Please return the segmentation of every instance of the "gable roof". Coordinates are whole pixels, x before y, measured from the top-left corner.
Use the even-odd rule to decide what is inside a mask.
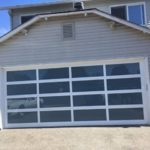
[[[25,23],[19,26],[6,34],[0,38],[0,43],[4,42],[5,41],[18,33],[23,30],[35,23],[41,19],[45,18],[46,19],[54,17],[58,17],[69,16],[82,14],[86,16],[86,15],[90,14],[94,14],[101,17],[105,18],[109,20],[123,25],[131,28],[142,32],[145,33],[150,34],[150,29],[146,27],[141,26],[127,21],[113,16],[109,14],[94,8],[95,9],[88,9],[77,11],[71,11],[55,13],[45,14],[41,14],[36,16],[32,19]]]

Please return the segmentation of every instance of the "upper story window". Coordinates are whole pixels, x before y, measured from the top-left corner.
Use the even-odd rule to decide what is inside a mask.
[[[34,17],[36,16],[34,15],[30,15],[26,16],[21,16],[21,24],[22,24],[30,20]]]
[[[145,25],[145,7],[144,3],[136,3],[134,4],[129,4],[116,6],[112,6],[111,9],[111,13],[112,15],[117,17],[120,18],[124,19],[136,24],[141,25]]]

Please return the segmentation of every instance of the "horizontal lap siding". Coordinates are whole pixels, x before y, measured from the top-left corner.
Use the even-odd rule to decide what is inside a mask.
[[[20,33],[9,40],[0,45],[0,65],[2,66],[38,64],[45,63],[63,63],[75,61],[99,60],[117,58],[123,58],[145,56],[150,56],[150,36],[146,34],[140,32],[123,26],[119,26],[114,29],[110,29],[110,24],[107,20],[97,17],[89,17],[82,17],[71,19],[64,19],[59,18],[59,21],[55,20],[51,21],[41,21],[30,27],[28,35],[26,36]],[[75,32],[76,30],[75,40],[62,41],[61,30],[63,22],[75,22]]]

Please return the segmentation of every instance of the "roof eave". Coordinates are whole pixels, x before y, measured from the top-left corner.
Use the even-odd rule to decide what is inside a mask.
[[[106,13],[100,11],[96,9],[87,9],[89,10],[74,11],[70,12],[66,12],[53,14],[49,14],[39,15],[35,17],[29,21],[21,25],[12,31],[11,31],[5,35],[0,38],[0,43],[4,42],[5,41],[16,34],[20,32],[24,29],[28,28],[31,25],[36,22],[40,19],[45,18],[57,17],[66,16],[76,15],[80,14],[82,15],[83,13],[85,17],[86,15],[91,13],[94,14],[98,15],[98,16],[106,18],[110,20],[121,24],[129,27],[135,29],[144,33],[150,34],[150,29],[143,27],[140,26],[126,21],[112,16]]]

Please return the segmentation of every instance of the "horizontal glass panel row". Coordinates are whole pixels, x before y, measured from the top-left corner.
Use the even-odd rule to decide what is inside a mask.
[[[126,64],[120,64],[106,65],[106,75],[108,76],[121,75],[125,75],[140,74],[140,68],[139,63],[130,63]],[[71,70],[72,74],[72,78],[89,77],[93,77],[104,76],[103,65],[97,65],[93,66],[88,66],[72,67]],[[64,79],[69,78],[69,69],[68,67],[66,68],[56,68],[40,69],[38,70],[39,74],[39,80],[52,79]],[[24,70],[22,71],[8,71],[7,74],[7,80],[8,82],[17,81],[25,81],[36,80],[36,70]]]
[[[109,119],[112,120],[143,120],[144,118],[143,108],[123,108],[121,109],[109,109]],[[74,110],[74,121],[105,121],[107,117],[106,116],[106,110],[104,109],[92,109],[88,110]],[[44,111],[40,112],[40,122],[70,122],[71,120],[71,111],[69,110],[65,110],[61,111]],[[37,122],[37,112],[12,112],[8,113],[8,123],[32,123]]]
[[[111,91],[112,90],[122,90],[137,89],[141,89],[141,79],[139,78],[129,78],[127,79],[108,79],[107,82],[107,90]],[[90,80],[88,81],[73,81],[72,84],[72,88],[73,92],[78,92],[97,91],[104,91],[104,80]],[[51,83],[39,83],[39,92],[40,94],[55,93],[63,93],[70,92],[70,87],[69,82],[53,82]],[[20,84],[16,85],[7,85],[7,95],[20,95],[31,94],[35,94],[37,93],[36,84]]]
[[[142,93],[120,93],[118,94],[108,94],[108,105],[128,105],[143,104],[142,97]],[[93,95],[79,95],[73,96],[73,105],[74,107],[89,106],[105,106],[105,95],[103,94],[95,94]],[[62,107],[71,107],[71,103],[70,96],[54,96],[50,97],[40,97],[40,108],[45,108]],[[33,97],[29,97],[27,98],[13,98],[7,99],[7,108],[10,109],[22,109],[37,108],[37,98]]]

